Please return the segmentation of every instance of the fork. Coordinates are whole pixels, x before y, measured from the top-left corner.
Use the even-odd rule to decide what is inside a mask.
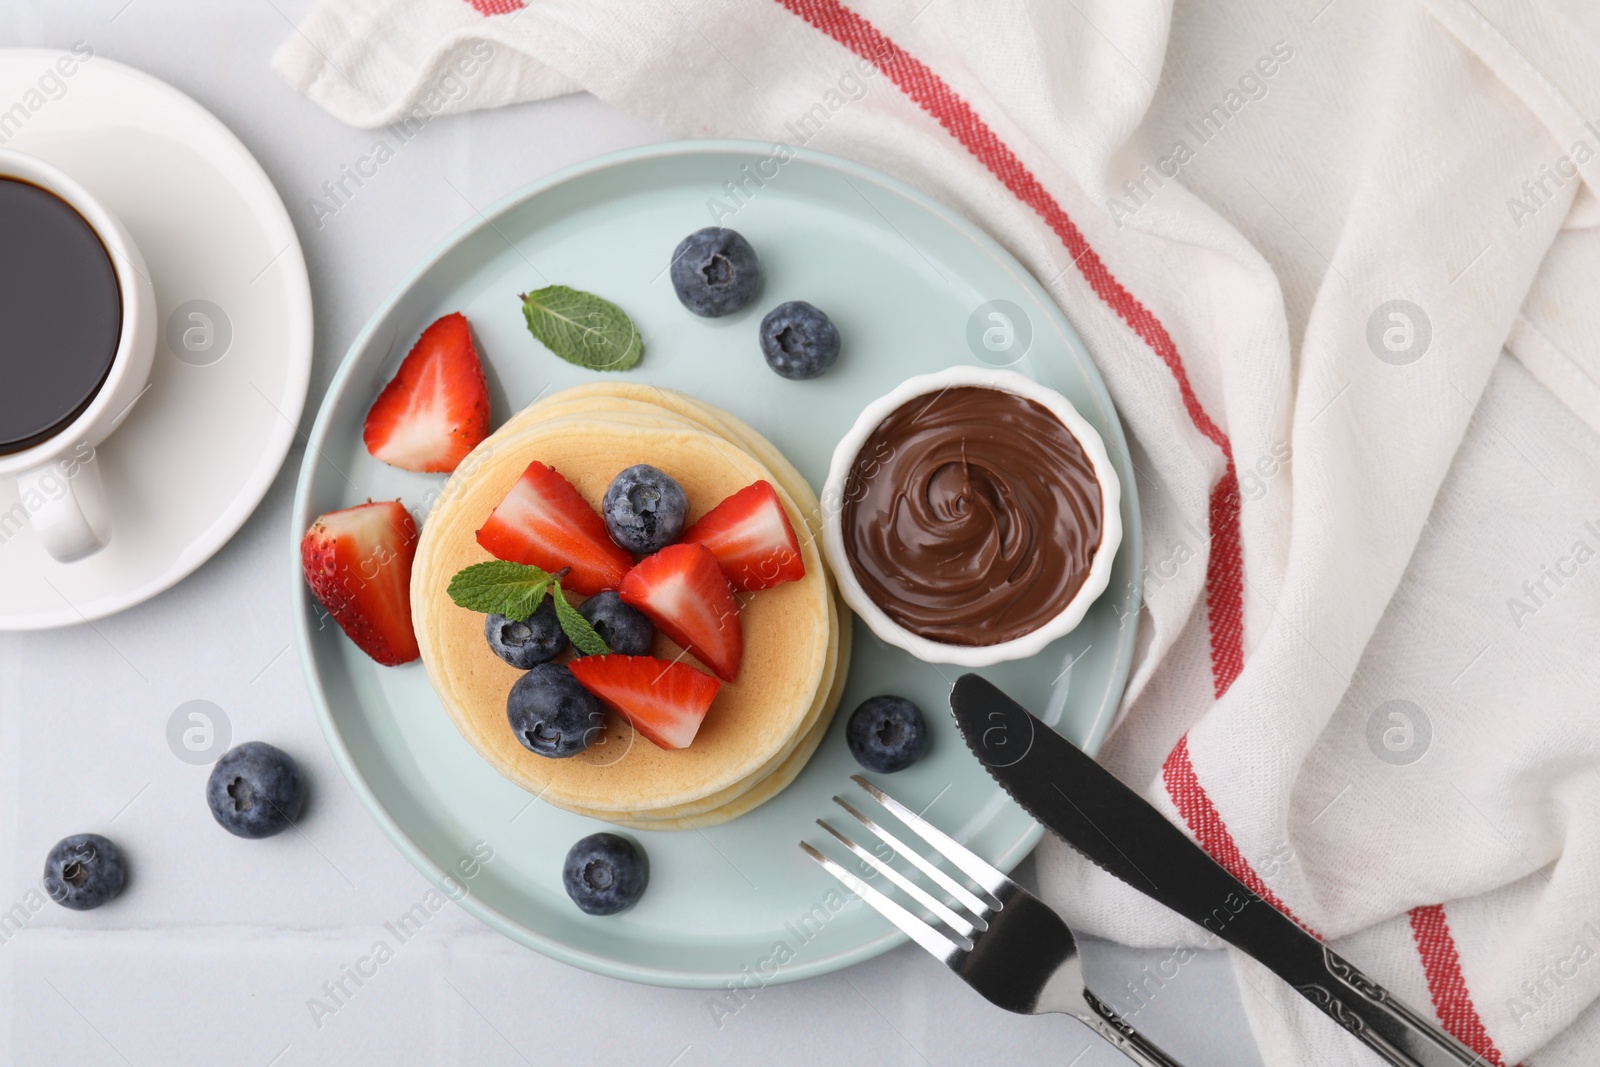
[[[1078,1019],[1141,1067],[1183,1067],[1149,1040],[1086,987],[1075,937],[1065,922],[1051,909],[1010,878],[859,775],[850,779],[980,888],[974,892],[842,797],[832,797],[837,805],[946,894],[953,904],[944,901],[824,820],[816,822],[854,855],[937,919],[930,923],[804,841],[800,847],[829,873],[961,977],[974,990],[999,1007],[1021,1014],[1065,1013]]]

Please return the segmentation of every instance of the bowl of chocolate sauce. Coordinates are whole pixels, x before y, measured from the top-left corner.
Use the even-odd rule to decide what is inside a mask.
[[[845,601],[879,638],[924,660],[973,667],[1032,656],[1079,625],[1092,602],[1105,591],[1121,536],[1120,485],[1099,435],[1064,396],[1016,372],[976,366],[961,366],[911,379],[867,407],[835,449],[824,493],[824,548]]]

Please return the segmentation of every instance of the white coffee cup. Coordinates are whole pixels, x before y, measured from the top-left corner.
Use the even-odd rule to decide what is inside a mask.
[[[157,339],[156,299],[143,258],[122,224],[103,204],[63,171],[33,156],[0,147],[0,179],[19,179],[51,192],[76,210],[96,233],[110,257],[121,296],[121,323],[115,355],[105,380],[86,408],[51,437],[23,450],[0,456],[0,476],[16,478],[22,507],[41,545],[54,559],[68,564],[104,549],[111,536],[111,520],[95,450],[119,426],[149,383]]]

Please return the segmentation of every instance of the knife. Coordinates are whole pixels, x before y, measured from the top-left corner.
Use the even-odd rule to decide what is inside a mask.
[[[1092,861],[1140,891],[1261,962],[1389,1063],[1406,1067],[1469,1067],[1488,1063],[1380,986],[1293,920],[1241,883],[1142,797],[988,681],[970,672],[957,680],[951,694],[952,711],[967,744],[1007,793],[1035,818]]]

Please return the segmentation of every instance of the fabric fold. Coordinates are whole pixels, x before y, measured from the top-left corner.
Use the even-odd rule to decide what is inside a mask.
[[[1141,641],[1121,719],[1100,758],[1243,879],[1494,1063],[1586,1063],[1600,1038],[1600,870],[1599,664],[1588,647],[1600,621],[1600,326],[1595,309],[1600,16],[1575,2],[1333,0],[1294,10],[1262,0],[1221,5],[1130,0],[999,0],[986,6],[882,0],[686,0],[643,5],[615,0],[322,0],[274,62],[288,82],[347,123],[381,126],[435,100],[431,113],[512,103],[579,88],[687,137],[734,136],[800,145],[861,160],[918,186],[985,226],[1045,284],[1086,342],[1128,427],[1144,515]],[[1047,839],[1038,864],[1048,898],[1078,929],[1138,945],[1207,945],[1202,933]],[[1238,959],[1240,991],[1267,1064],[1370,1064],[1375,1057],[1257,965]],[[457,65],[487,48],[470,78]]]

